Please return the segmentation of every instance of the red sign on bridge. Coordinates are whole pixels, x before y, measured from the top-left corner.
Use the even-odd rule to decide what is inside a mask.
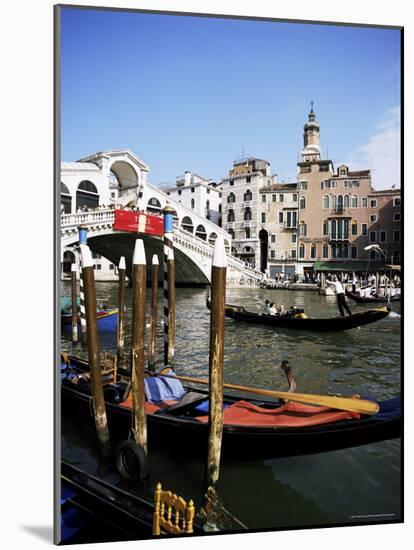
[[[116,230],[137,233],[142,233],[152,235],[163,236],[164,232],[164,223],[163,216],[156,215],[143,212],[139,212],[124,210],[115,210],[115,219],[113,229]]]

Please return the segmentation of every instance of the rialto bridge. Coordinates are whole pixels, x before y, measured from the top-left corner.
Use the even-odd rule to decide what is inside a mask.
[[[174,242],[177,284],[206,284],[210,282],[211,262],[214,242],[218,235],[223,236],[228,253],[228,282],[230,286],[244,284],[256,284],[262,277],[260,271],[248,267],[241,261],[231,255],[231,236],[220,227],[174,200],[161,190],[147,182],[148,166],[130,151],[108,151],[90,156],[73,163],[62,163],[61,178],[61,258],[76,260],[78,255],[78,227],[82,225],[88,229],[88,243],[92,251],[106,258],[118,266],[120,256],[125,256],[127,263],[127,273],[131,274],[132,254],[136,238],[143,238],[146,250],[149,277],[152,254],[157,254],[161,261],[162,255],[162,238],[149,235],[119,231],[113,229],[116,208],[134,208],[155,214],[159,213],[167,204],[173,207],[177,214],[174,221]]]

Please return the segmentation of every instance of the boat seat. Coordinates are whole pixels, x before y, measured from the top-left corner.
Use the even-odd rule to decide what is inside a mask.
[[[190,391],[185,393],[183,397],[177,402],[165,408],[159,410],[156,414],[175,413],[179,412],[181,414],[182,414],[192,409],[196,405],[201,403],[206,400],[208,396],[194,391]]]
[[[152,534],[156,536],[164,534],[175,534],[177,535],[193,533],[193,522],[195,514],[195,508],[192,500],[187,502],[181,497],[174,494],[170,491],[163,490],[160,482],[156,487],[154,498],[155,509],[153,516],[153,527]]]

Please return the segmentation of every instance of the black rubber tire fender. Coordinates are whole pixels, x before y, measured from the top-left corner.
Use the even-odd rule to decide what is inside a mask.
[[[126,481],[137,481],[141,482],[147,478],[148,474],[148,458],[143,447],[130,438],[120,443],[116,450],[116,465],[119,475]]]

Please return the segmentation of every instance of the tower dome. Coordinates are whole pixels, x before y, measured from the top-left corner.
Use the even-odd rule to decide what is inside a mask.
[[[308,122],[305,123],[304,128],[304,148],[302,151],[302,157],[304,162],[311,161],[316,161],[320,160],[320,128],[319,124],[316,119],[316,115],[313,109],[313,101],[311,101],[311,109],[308,115]]]

